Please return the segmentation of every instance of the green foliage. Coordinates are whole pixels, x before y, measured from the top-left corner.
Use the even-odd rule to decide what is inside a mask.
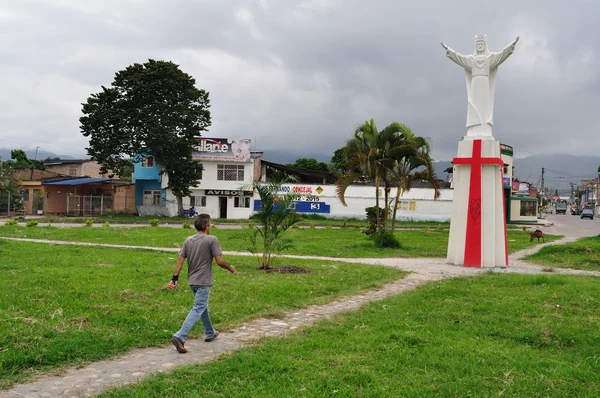
[[[331,172],[330,168],[327,164],[323,162],[319,162],[319,161],[313,158],[299,158],[293,163],[289,163],[288,166],[299,168],[312,170],[330,173]]]
[[[409,190],[414,182],[424,180],[430,182],[434,189],[434,199],[439,196],[439,183],[435,174],[428,141],[422,137],[415,136],[409,127],[397,122],[392,123],[379,132],[372,118],[356,128],[353,138],[349,140],[338,156],[345,160],[347,171],[337,182],[337,196],[345,206],[345,192],[348,186],[358,179],[374,182],[376,193],[375,208],[380,209],[380,187],[383,187],[383,207],[385,211],[385,217],[381,221],[379,211],[375,212],[376,219],[375,228],[387,231],[389,227],[394,231],[397,207],[401,194]],[[394,186],[396,190],[394,201],[389,199]],[[391,228],[387,221],[391,215]]]
[[[342,147],[334,151],[334,153],[331,159],[331,168],[333,173],[340,177],[350,171],[348,164],[348,161],[346,153],[346,147]]]
[[[365,234],[370,235],[374,233],[378,230],[383,230],[383,221],[385,217],[385,213],[386,209],[379,208],[375,207],[369,207],[365,208],[366,214],[367,229],[364,232]],[[379,212],[379,217],[377,216],[377,212]]]
[[[159,220],[157,219],[151,219],[149,222],[150,226],[154,227],[158,227],[159,223]]]
[[[110,222],[106,221],[103,225],[104,228],[109,228],[110,226]]]
[[[376,247],[381,248],[399,248],[401,247],[400,243],[391,231],[377,231],[370,236],[374,242]]]
[[[38,221],[36,220],[30,220],[26,222],[26,226],[29,227],[34,227],[38,225]]]
[[[7,162],[3,162],[0,168],[0,207],[7,210],[10,201],[10,211],[19,211],[23,210],[23,200],[20,191],[22,187],[20,181],[14,179],[13,175],[16,170]]]
[[[183,222],[182,225],[183,229],[191,229],[191,226],[189,222]]]
[[[196,139],[211,123],[208,92],[196,88],[194,79],[189,75],[181,71],[177,65],[171,62],[150,60],[143,64],[134,64],[116,73],[114,80],[109,88],[103,87],[101,92],[91,95],[83,105],[80,129],[83,135],[89,138],[88,154],[94,159],[100,162],[104,171],[111,169],[121,175],[125,173],[132,157],[137,161],[143,156],[152,156],[161,167],[161,171],[168,175],[168,186],[177,198],[179,216],[183,215],[182,197],[191,194],[189,187],[196,185],[201,176],[202,165],[192,157],[193,146],[197,143]]]
[[[10,219],[5,222],[6,227],[7,226],[13,226],[18,225],[18,224],[17,220],[14,219]]]
[[[10,167],[15,170],[30,169],[35,169],[44,170],[44,165],[42,161],[37,160],[33,159],[29,159],[24,150],[16,149],[11,151],[11,160],[3,162],[3,167]]]
[[[262,252],[262,256],[258,259],[260,268],[266,270],[270,268],[274,259],[274,255],[278,254],[292,247],[292,241],[284,237],[285,232],[290,228],[302,220],[302,217],[294,211],[289,209],[291,204],[296,195],[292,194],[280,194],[281,183],[269,182],[271,183],[257,183],[253,184],[253,188],[260,198],[262,207],[256,212],[253,218],[258,222],[253,228],[249,228],[246,234],[250,246],[246,249],[252,253]],[[258,245],[262,243],[262,246],[259,251]]]
[[[88,227],[92,227],[92,226],[94,223],[94,219],[86,219],[85,222],[85,226]]]

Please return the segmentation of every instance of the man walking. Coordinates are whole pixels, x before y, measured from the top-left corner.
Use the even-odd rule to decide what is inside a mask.
[[[180,330],[173,335],[172,342],[179,353],[184,353],[188,350],[183,346],[190,331],[196,322],[201,318],[204,328],[204,341],[209,342],[215,339],[219,334],[212,326],[209,315],[208,302],[210,293],[210,289],[213,284],[212,269],[213,258],[219,266],[233,274],[237,271],[223,259],[221,247],[217,238],[210,235],[210,216],[206,214],[200,214],[195,218],[194,225],[198,233],[186,239],[180,251],[176,267],[171,281],[168,285],[169,289],[175,289],[178,284],[178,277],[185,259],[188,263],[188,282],[194,295],[194,303]]]

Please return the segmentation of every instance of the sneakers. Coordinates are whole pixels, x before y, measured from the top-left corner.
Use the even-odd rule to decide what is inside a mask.
[[[176,349],[179,353],[186,353],[187,351],[184,346],[184,343],[176,337],[175,336],[172,338],[172,342]]]
[[[212,337],[208,338],[205,338],[204,342],[210,342],[217,338],[219,336],[219,332],[217,331],[215,331],[215,333]]]

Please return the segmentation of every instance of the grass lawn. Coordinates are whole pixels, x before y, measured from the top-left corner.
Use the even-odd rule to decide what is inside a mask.
[[[600,271],[600,234],[599,236],[582,238],[574,242],[562,245],[544,247],[537,253],[527,256],[524,260],[538,264],[554,267],[569,268],[584,270]]]
[[[240,350],[204,365],[194,365],[176,369],[172,373],[153,376],[138,384],[106,392],[102,397],[199,397],[203,396],[246,397],[282,396],[291,397],[497,397],[597,397],[600,390],[599,354],[600,334],[600,319],[598,315],[600,285],[597,278],[553,275],[502,275],[489,273],[479,277],[456,279],[428,284],[398,296],[366,305],[362,310],[338,315],[285,338],[265,340],[264,344]]]
[[[123,213],[110,213],[105,215],[93,217],[60,217],[52,216],[36,218],[41,223],[75,223],[84,224],[87,219],[93,219],[95,223],[102,224],[107,221],[111,223],[130,224],[143,224],[148,225],[151,220],[158,219],[161,224],[180,224],[183,222],[190,222],[191,218],[185,217],[172,217],[140,216]],[[309,226],[313,225],[320,226],[356,226],[365,227],[367,221],[355,219],[329,219],[322,216],[314,215],[307,215],[298,225]],[[397,221],[397,226],[405,228],[421,228],[428,226],[433,228],[439,226],[449,228],[450,222],[424,221]],[[212,222],[216,224],[245,224],[253,220],[245,219],[213,219]]]
[[[171,335],[179,329],[192,303],[192,296],[188,288],[185,267],[182,273],[182,285],[174,291],[163,288],[170,279],[176,263],[176,254],[150,251],[51,245],[0,240],[0,389],[58,367],[95,361],[121,354],[134,347],[159,346],[169,344]],[[283,274],[258,272],[254,259],[247,257],[226,257],[240,272],[233,276],[215,266],[215,285],[211,293],[211,317],[216,327],[224,331],[247,320],[258,317],[279,317],[282,312],[315,304],[322,304],[344,295],[353,295],[402,277],[406,274],[391,268],[323,261],[281,260],[280,265],[297,265],[309,269],[311,274]],[[201,325],[192,331],[194,338],[202,335]]]
[[[428,228],[417,230],[400,230],[395,233],[402,245],[401,249],[380,249],[375,247],[373,242],[357,228],[327,229],[293,228],[285,235],[293,240],[294,247],[285,254],[308,255],[347,258],[373,258],[394,257],[415,258],[420,257],[441,258],[446,257],[449,231],[443,228]],[[192,229],[156,227],[126,227],[94,228],[79,227],[65,228],[41,226],[35,227],[9,226],[0,226],[0,236],[103,243],[161,247],[173,247],[174,243],[181,244],[186,237],[196,232]],[[222,229],[215,228],[210,232],[220,239],[223,250],[242,251],[247,247],[246,241],[242,238],[243,230]],[[521,230],[507,230],[509,252],[512,253],[536,245],[537,241],[529,243],[529,234]],[[546,234],[545,239],[550,242],[561,237]]]

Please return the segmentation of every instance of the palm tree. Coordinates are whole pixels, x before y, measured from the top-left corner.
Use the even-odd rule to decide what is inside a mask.
[[[262,252],[259,262],[259,268],[266,270],[270,269],[275,255],[286,249],[292,248],[292,241],[284,236],[285,232],[303,218],[291,208],[292,202],[297,195],[281,193],[281,184],[290,181],[284,179],[283,182],[272,182],[264,183],[256,182],[251,186],[259,195],[261,202],[261,208],[256,212],[255,217],[257,223],[250,228],[248,236],[251,246],[247,249],[252,253]],[[258,249],[259,243],[262,243],[262,248]]]
[[[392,169],[393,177],[397,185],[392,218],[392,224],[391,228],[393,233],[395,228],[396,216],[399,199],[402,194],[410,190],[414,182],[419,181],[426,181],[433,185],[434,193],[434,198],[438,198],[440,185],[433,166],[433,160],[430,155],[430,146],[426,138],[415,136],[411,129],[407,126],[401,124],[403,143],[397,146],[397,150],[393,153],[395,165]]]
[[[394,230],[397,205],[402,192],[409,191],[414,181],[423,180],[431,182],[435,191],[435,197],[439,196],[439,186],[433,168],[433,161],[429,154],[430,150],[429,144],[425,138],[415,136],[410,128],[398,122],[393,122],[379,133],[372,118],[356,128],[353,138],[347,142],[344,152],[346,156],[350,171],[340,178],[337,183],[337,195],[342,204],[346,206],[344,194],[349,185],[361,176],[374,180],[376,192],[376,224],[378,229],[388,231],[388,220],[390,209],[390,201],[389,196],[394,182],[398,187],[396,193],[392,221],[392,230]],[[384,223],[380,221],[379,189],[382,184],[384,188]]]
[[[379,160],[381,151],[380,151],[379,133],[373,119],[357,127],[354,133],[354,137],[347,142],[344,153],[350,170],[338,180],[336,190],[339,199],[344,206],[347,206],[345,199],[345,192],[348,186],[356,180],[361,177],[375,182],[376,196],[376,224],[379,228],[380,222],[379,189],[383,172],[383,168]]]

